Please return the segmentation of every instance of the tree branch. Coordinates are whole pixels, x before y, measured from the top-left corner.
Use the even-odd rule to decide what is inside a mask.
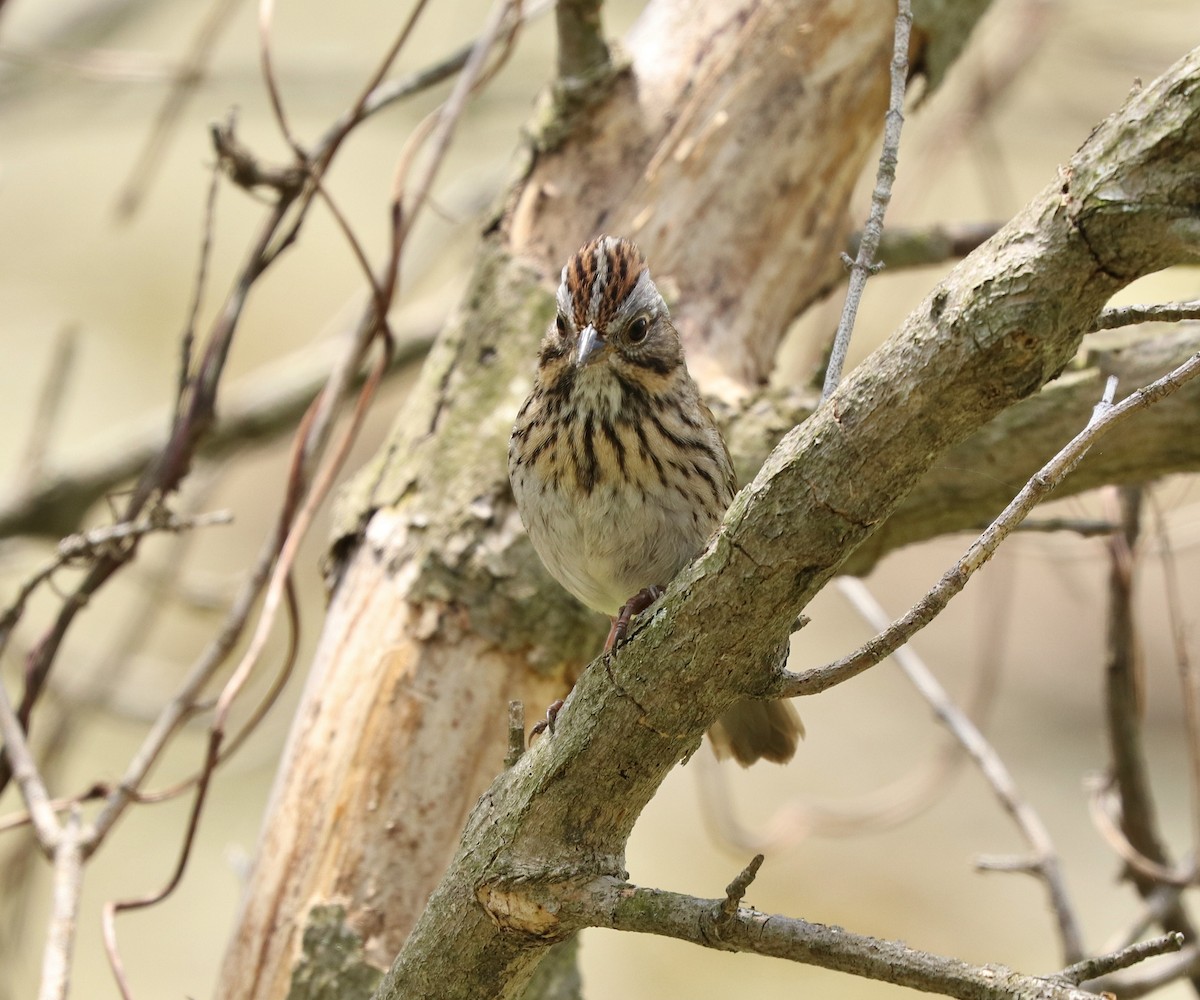
[[[884,230],[880,238],[876,258],[887,271],[892,271],[939,264],[967,256],[998,231],[1001,227],[999,223],[991,222],[974,223],[943,223],[921,228],[891,227]],[[853,235],[846,249],[848,255],[857,256],[863,235],[861,231]]]
[[[1090,970],[1120,969],[1151,956],[1179,950],[1183,943],[1182,935],[1172,935],[1069,967],[1061,973],[1044,977],[1023,975],[1000,965],[979,966],[914,949],[903,943],[861,935],[840,928],[734,905],[727,899],[702,899],[679,893],[640,887],[618,878],[604,877],[590,880],[528,881],[519,879],[481,886],[477,896],[494,920],[508,931],[534,938],[553,938],[580,927],[596,927],[668,937],[713,949],[775,957],[965,1000],[1079,1000],[1096,995],[1078,987],[1079,978]],[[385,986],[379,996],[391,996]]]
[[[913,18],[910,0],[899,0],[895,22],[892,57],[890,67],[890,95],[870,212],[859,239],[855,258],[849,264],[851,273],[845,301],[831,349],[822,392],[823,400],[833,393],[840,381],[861,298],[868,278],[879,270],[876,254],[883,232],[883,222],[895,179],[902,125],[904,120],[903,108],[908,72],[908,57]]]
[[[558,75],[560,82],[592,79],[605,71],[610,62],[610,53],[603,36],[601,17],[602,0],[560,0],[555,5],[558,42]]]
[[[1045,885],[1049,902],[1057,924],[1063,957],[1069,962],[1078,961],[1084,954],[1083,936],[1077,916],[1068,896],[1058,854],[1048,830],[1038,814],[1021,794],[1008,768],[977,726],[956,706],[931,672],[915,657],[906,654],[909,648],[902,646],[895,651],[895,660],[913,685],[933,709],[938,718],[968,754],[1035,854],[1018,868],[1039,878]],[[862,616],[876,628],[887,629],[888,619],[882,608],[861,581],[843,576],[837,581],[838,589],[851,601]]]
[[[1111,379],[1105,397],[1097,407],[1087,426],[1032,478],[1001,514],[927,594],[905,615],[860,649],[833,663],[789,677],[781,686],[780,694],[789,697],[816,693],[849,679],[888,656],[934,619],[965,586],[971,576],[989,560],[1000,544],[1026,515],[1069,475],[1098,438],[1115,425],[1171,394],[1200,374],[1200,351],[1186,362],[1153,384],[1137,390],[1119,404],[1112,405],[1112,394],[1117,386],[1115,376]]]
[[[54,851],[54,877],[52,910],[43,957],[42,976],[38,1000],[67,1000],[79,904],[82,889],[83,849],[81,832],[82,820],[78,805],[73,805],[61,830],[61,835]]]
[[[1105,309],[1097,319],[1096,330],[1112,329],[1147,322],[1175,322],[1200,319],[1200,299],[1185,302],[1147,305],[1135,305]]]
[[[523,987],[550,939],[530,934],[539,919],[557,927],[555,913],[518,913],[517,927],[480,905],[478,888],[541,881],[611,879],[623,885],[624,847],[635,820],[668,772],[697,746],[706,727],[737,698],[778,693],[773,674],[777,649],[804,606],[950,449],[1063,371],[1111,294],[1141,275],[1197,256],[1189,227],[1200,192],[1200,50],[1183,59],[1093,132],[1057,181],[940,284],[888,342],[871,356],[806,423],[788,433],[751,484],[738,495],[715,537],[694,564],[683,571],[614,656],[596,661],[583,673],[559,716],[555,735],[542,738],[493,784],[470,815],[454,858],[380,988],[379,997],[508,997]],[[498,524],[508,521],[492,504],[488,513]]]

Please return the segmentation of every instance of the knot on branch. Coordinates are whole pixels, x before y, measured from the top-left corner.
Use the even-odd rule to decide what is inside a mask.
[[[530,131],[534,149],[540,153],[547,153],[559,148],[576,129],[591,121],[590,111],[607,100],[620,81],[632,79],[632,61],[626,56],[615,56],[609,60],[582,72],[576,71],[556,79],[539,100],[533,125]]]
[[[507,881],[480,885],[476,891],[476,897],[494,923],[502,929],[517,932],[545,941],[554,941],[568,937],[572,930],[564,928],[560,913],[560,904],[552,896],[535,892],[533,882]]]
[[[725,950],[736,950],[732,944],[727,944],[725,940],[729,931],[736,923],[742,901],[748,888],[755,878],[764,860],[764,855],[759,853],[751,861],[727,886],[725,898],[713,906],[702,926],[703,937],[711,946]]]
[[[248,191],[263,187],[275,190],[282,201],[289,202],[296,198],[303,188],[308,175],[307,164],[284,167],[270,167],[263,165],[235,135],[233,117],[224,123],[210,125],[210,133],[220,168],[234,184]]]

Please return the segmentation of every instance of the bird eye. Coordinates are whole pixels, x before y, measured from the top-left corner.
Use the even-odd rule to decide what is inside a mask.
[[[558,313],[556,319],[556,326],[558,334],[563,337],[567,336],[568,330],[566,320],[562,313]]]
[[[627,334],[628,340],[632,343],[636,344],[644,340],[648,333],[650,322],[648,317],[644,315],[640,315],[633,320],[628,329]]]

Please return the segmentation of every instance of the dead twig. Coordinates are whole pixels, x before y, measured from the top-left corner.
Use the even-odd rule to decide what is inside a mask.
[[[1077,984],[1139,964],[1149,958],[1180,951],[1186,941],[1181,933],[1172,933],[1151,940],[1134,944],[1115,952],[1081,960],[1058,973],[1058,978]]]
[[[833,393],[840,381],[861,298],[868,278],[879,270],[876,254],[883,231],[883,221],[895,179],[899,144],[904,119],[903,110],[908,71],[909,42],[912,26],[911,0],[898,0],[891,65],[891,90],[870,213],[862,232],[857,253],[853,260],[845,258],[851,272],[844,306],[830,352],[821,397],[823,402]]]
[[[901,646],[893,654],[897,664],[937,716],[974,762],[1003,807],[1014,821],[1035,854],[1018,866],[1006,865],[1006,869],[1035,875],[1045,885],[1051,909],[1056,919],[1061,950],[1066,962],[1078,962],[1084,954],[1083,937],[1077,914],[1070,901],[1062,874],[1058,854],[1048,831],[1037,812],[1021,794],[1008,768],[977,726],[957,707],[942,686],[919,658],[909,655],[908,646]],[[863,582],[855,578],[838,577],[837,587],[866,621],[878,630],[886,629],[891,620]],[[981,867],[997,868],[994,862]]]
[[[1148,322],[1175,322],[1200,319],[1200,300],[1191,300],[1186,302],[1139,305],[1105,308],[1097,319],[1094,329],[1098,331],[1111,329]]]
[[[1110,377],[1103,398],[1096,407],[1086,427],[1035,474],[1005,509],[923,599],[887,629],[858,650],[835,662],[797,674],[785,673],[774,695],[781,698],[815,694],[859,674],[892,653],[932,620],[966,584],[972,575],[989,560],[1005,537],[1076,467],[1096,440],[1113,427],[1171,394],[1200,374],[1200,356],[1199,352],[1162,378],[1135,391],[1119,403],[1112,403],[1116,380]]]
[[[71,964],[82,884],[83,856],[81,831],[82,823],[79,806],[70,807],[66,821],[61,828],[59,840],[54,851],[53,864],[54,871],[51,912],[44,949],[39,1000],[66,1000],[70,980]]]
[[[1192,806],[1192,854],[1200,857],[1200,673],[1196,669],[1189,654],[1187,636],[1187,620],[1173,547],[1161,507],[1151,494],[1151,504],[1154,516],[1163,575],[1164,588],[1184,712]]]
[[[1142,737],[1143,691],[1143,667],[1134,608],[1135,569],[1141,517],[1142,487],[1108,487],[1104,493],[1112,512],[1110,516],[1121,524],[1121,530],[1109,538],[1110,569],[1104,683],[1108,742],[1112,762],[1108,779],[1093,783],[1090,800],[1092,820],[1113,849],[1125,863],[1125,873],[1143,899],[1163,884],[1189,883],[1197,873],[1176,871],[1159,827]],[[1180,896],[1164,913],[1160,924],[1167,932],[1180,932],[1193,941],[1197,930]],[[1193,977],[1193,984],[1200,989],[1200,977]]]
[[[62,329],[55,339],[47,371],[35,406],[31,428],[25,447],[24,458],[19,462],[17,479],[26,489],[43,478],[47,454],[60,417],[66,389],[75,362],[79,330],[74,326]]]

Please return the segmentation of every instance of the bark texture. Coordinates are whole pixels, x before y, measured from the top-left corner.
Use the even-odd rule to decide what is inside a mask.
[[[628,41],[626,58],[588,100],[556,89],[502,214],[491,226],[461,310],[436,343],[388,446],[344,499],[332,606],[287,750],[219,993],[230,998],[287,996],[305,928],[344,912],[336,934],[381,968],[405,947],[383,986],[384,997],[516,996],[548,946],[571,928],[542,937],[507,916],[491,890],[509,879],[623,877],[623,845],[635,819],[670,767],[696,746],[705,727],[738,695],[766,694],[774,680],[766,665],[798,610],[953,446],[1063,370],[1107,296],[1134,277],[1191,255],[1184,204],[1197,204],[1196,66],[1177,70],[1172,94],[1156,84],[1095,135],[1064,177],[941,287],[882,350],[773,454],[703,558],[671,587],[671,599],[620,656],[583,673],[558,732],[501,775],[473,812],[471,807],[502,767],[508,698],[522,698],[534,717],[598,649],[605,627],[546,577],[522,533],[505,478],[505,442],[530,380],[535,344],[553,316],[552,288],[563,259],[599,229],[638,237],[669,296],[699,378],[736,405],[765,374],[788,322],[810,302],[847,235],[846,201],[883,119],[893,10],[870,0],[688,3],[654,2]],[[1126,197],[1136,179],[1154,198]]]
[[[695,749],[705,728],[736,698],[771,693],[773,653],[802,608],[949,449],[1063,371],[1110,295],[1140,275],[1200,256],[1196,214],[1200,193],[1200,56],[1197,50],[1096,129],[1056,182],[941,283],[889,341],[873,354],[807,422],[789,432],[735,503],[702,557],[675,579],[659,609],[613,657],[597,659],[581,676],[559,717],[559,730],[495,780],[469,819],[458,853],[379,990],[380,999],[516,997],[548,944],[580,929],[563,914],[516,887],[623,877],[624,846],[637,816],[670,768]]]
[[[531,380],[536,344],[553,317],[553,290],[565,258],[599,229],[633,235],[642,242],[691,347],[692,368],[733,374],[709,384],[735,399],[764,374],[789,321],[810,299],[847,237],[846,202],[884,117],[893,11],[871,0],[650,4],[619,60],[585,94],[564,84],[551,88],[502,214],[494,220],[460,311],[436,342],[387,448],[342,499],[334,597],[269,812],[244,907],[223,968],[221,997],[284,997],[311,907],[344,906],[346,927],[362,941],[366,958],[385,968],[400,948],[450,857],[469,809],[502,766],[508,698],[523,698],[532,719],[566,689],[605,637],[605,621],[575,604],[541,569],[511,503],[505,467],[507,436]]]

